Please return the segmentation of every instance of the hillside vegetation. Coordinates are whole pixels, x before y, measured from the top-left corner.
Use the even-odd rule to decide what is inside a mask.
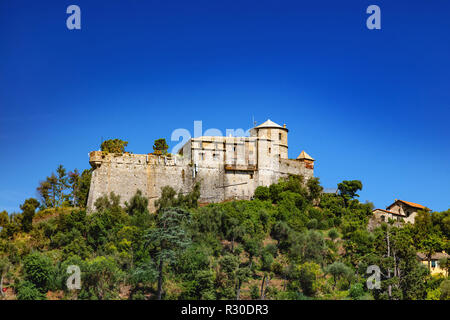
[[[301,176],[292,176],[268,187],[257,187],[253,201],[234,201],[198,207],[199,185],[188,195],[178,194],[168,186],[164,188],[155,213],[148,213],[148,200],[139,192],[124,206],[120,206],[120,198],[113,193],[97,200],[95,213],[87,214],[85,209],[90,175],[90,171],[67,175],[61,166],[59,172],[40,184],[41,200],[27,199],[21,207],[22,213],[9,215],[5,212],[0,214],[0,267],[6,299],[450,299],[450,283],[447,277],[431,277],[428,268],[416,259],[417,251],[431,253],[449,249],[450,210],[443,212],[419,212],[415,225],[408,224],[401,228],[385,223],[369,233],[367,226],[373,207],[371,203],[359,203],[357,192],[363,187],[360,181],[345,181],[339,185],[340,195],[324,194],[317,178],[304,182]],[[66,283],[68,276],[67,269],[72,264],[81,269],[81,290],[68,290]],[[370,265],[378,265],[382,273],[380,289],[368,290],[365,280],[373,274],[365,272]],[[443,265],[448,268],[448,262],[442,261]]]

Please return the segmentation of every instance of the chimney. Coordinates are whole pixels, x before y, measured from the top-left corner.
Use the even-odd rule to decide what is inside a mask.
[[[283,128],[286,128],[286,124],[283,124]]]

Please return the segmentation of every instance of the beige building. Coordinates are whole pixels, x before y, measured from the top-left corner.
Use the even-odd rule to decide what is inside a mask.
[[[204,203],[219,202],[234,199],[251,199],[257,186],[268,186],[289,175],[302,175],[307,179],[313,176],[315,160],[305,152],[301,152],[297,159],[288,159],[288,130],[285,125],[281,126],[269,120],[251,129],[248,137],[205,136],[189,139],[176,155],[140,154],[109,154],[99,151],[90,152],[90,163],[94,169],[92,176],[91,185],[88,202],[88,211],[95,210],[95,201],[100,197],[111,192],[120,195],[122,203],[130,199],[139,188],[149,199],[149,210],[154,211],[154,201],[161,196],[161,188],[167,185],[184,193],[190,192],[196,183],[200,181],[201,189],[201,195],[199,201]]]
[[[384,209],[374,209],[373,214],[376,219],[382,222],[388,222],[390,218],[395,221],[400,221],[413,223],[416,215],[419,210],[430,210],[422,205],[415,203],[403,200],[395,199],[394,203],[393,203]]]
[[[430,265],[430,273],[433,275],[439,275],[448,276],[447,271],[440,266],[439,264],[439,260],[446,258],[450,258],[450,254],[449,256],[445,251],[443,252],[438,252],[434,254],[431,256]],[[417,257],[422,263],[428,267],[428,260],[425,254],[418,251],[417,256]]]

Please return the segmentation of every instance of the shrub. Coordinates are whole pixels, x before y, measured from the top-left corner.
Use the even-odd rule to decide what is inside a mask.
[[[441,292],[440,299],[441,300],[450,300],[450,280],[444,280],[441,284],[439,288]]]
[[[307,224],[307,228],[310,229],[317,229],[318,225],[318,221],[315,219],[310,219]]]
[[[359,300],[364,294],[364,288],[362,284],[360,283],[356,283],[352,285],[349,291],[349,296],[354,300]]]
[[[328,233],[328,235],[333,241],[339,237],[339,234],[337,230],[333,228],[334,229],[331,229]]]
[[[110,139],[112,140],[107,140],[102,142],[101,147],[101,151],[112,153],[124,153],[125,151],[125,147],[129,144],[127,143],[129,142],[118,139]]]
[[[48,286],[50,282],[50,278],[53,272],[53,268],[51,260],[46,256],[38,252],[33,252],[25,257],[24,262],[25,279],[32,283],[35,287],[44,292],[48,291]]]
[[[47,298],[46,297],[32,282],[28,281],[23,281],[19,283],[20,284],[16,287],[17,293],[17,299],[20,300],[44,300]]]
[[[264,186],[259,186],[255,189],[254,196],[255,198],[261,200],[266,200],[270,199],[270,195],[269,188]]]
[[[260,298],[260,294],[259,289],[257,285],[253,284],[250,288],[250,295],[252,300],[256,300]]]

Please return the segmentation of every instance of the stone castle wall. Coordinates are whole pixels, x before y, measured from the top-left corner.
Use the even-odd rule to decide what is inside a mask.
[[[287,158],[287,129],[283,127],[257,128],[253,129],[251,137],[211,137],[205,136],[191,139],[180,149],[179,154],[168,157],[154,154],[111,154],[99,151],[90,152],[90,162],[94,169],[92,176],[91,185],[88,201],[88,211],[95,211],[95,201],[100,197],[113,192],[121,197],[122,204],[127,201],[139,190],[149,199],[149,208],[151,212],[155,211],[155,202],[161,195],[161,189],[165,186],[170,186],[178,192],[187,193],[191,191],[196,183],[200,182],[200,202],[206,203],[219,202],[236,199],[251,199],[257,186],[268,186],[289,175],[302,175],[307,179],[313,176],[313,163]]]
[[[300,174],[308,178],[313,176],[313,170],[305,168],[304,164],[296,160],[288,159],[280,159],[277,165],[272,168],[266,168],[258,170],[238,170],[246,168],[237,166],[228,168],[237,170],[227,170],[220,160],[199,161],[195,166],[189,159],[179,155],[175,155],[170,158],[151,154],[107,154],[100,151],[90,152],[90,162],[94,169],[92,174],[91,185],[88,201],[88,211],[95,211],[95,201],[100,197],[113,192],[121,197],[122,204],[133,196],[137,190],[141,190],[144,196],[149,197],[149,209],[152,213],[155,209],[154,202],[161,196],[161,187],[170,186],[178,192],[188,193],[192,190],[196,182],[200,182],[201,188],[200,202],[209,203],[235,199],[251,199],[257,186],[263,185],[267,186],[278,181],[282,177],[286,177],[292,174],[296,175]]]

